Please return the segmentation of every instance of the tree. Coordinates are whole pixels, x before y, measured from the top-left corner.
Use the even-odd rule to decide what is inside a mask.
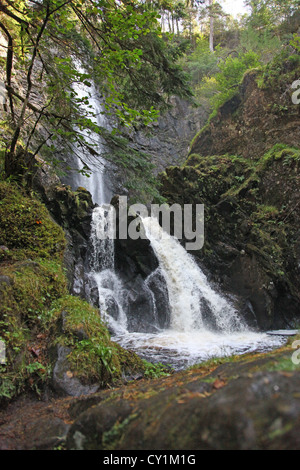
[[[225,16],[225,14],[220,4],[214,0],[203,0],[205,1],[201,2],[203,5],[202,9],[200,11],[200,21],[205,19],[208,18],[209,22],[209,47],[211,52],[215,51],[214,50],[214,23],[216,18],[220,16]]]
[[[300,10],[299,9],[300,4],[299,0],[245,0],[245,4],[249,7],[251,12],[249,18],[249,22],[251,26],[259,29],[268,28],[273,28],[289,18],[295,13]]]
[[[71,147],[75,142],[92,151],[80,130],[88,129],[108,137],[107,130],[98,126],[80,106],[83,102],[88,106],[87,97],[79,97],[74,90],[74,83],[83,82],[88,86],[91,80],[95,81],[105,97],[106,106],[122,125],[146,124],[157,117],[157,111],[167,105],[168,95],[175,94],[190,96],[186,76],[175,63],[181,52],[177,47],[171,46],[161,34],[158,21],[158,13],[153,6],[133,0],[0,0],[0,29],[7,39],[6,74],[6,87],[9,99],[9,111],[12,134],[6,145],[5,168],[7,176],[27,172],[34,156],[46,147],[51,150],[58,139],[65,139]],[[31,98],[39,96],[38,103]],[[79,60],[84,70],[77,66]]]

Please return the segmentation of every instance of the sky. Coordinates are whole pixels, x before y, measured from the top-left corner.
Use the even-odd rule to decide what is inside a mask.
[[[228,14],[232,14],[233,16],[237,16],[238,14],[242,14],[247,13],[247,9],[244,6],[244,0],[221,0],[220,3],[223,8]]]

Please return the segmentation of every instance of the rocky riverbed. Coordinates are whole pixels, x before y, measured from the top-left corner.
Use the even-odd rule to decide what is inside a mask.
[[[157,379],[140,379],[115,388],[109,388],[87,396],[59,398],[44,396],[39,400],[29,395],[15,400],[0,412],[0,450],[26,449],[97,450],[160,450],[213,450],[298,449],[300,442],[300,371],[295,343],[297,336],[289,339],[285,346],[275,351],[263,354],[252,354],[222,359],[214,359],[201,365]]]

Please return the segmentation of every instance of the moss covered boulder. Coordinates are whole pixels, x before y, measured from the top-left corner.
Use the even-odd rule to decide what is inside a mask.
[[[133,353],[125,350],[111,340],[107,327],[100,317],[99,310],[79,298],[69,295],[60,299],[52,305],[51,314],[56,320],[51,336],[51,353],[54,366],[53,371],[52,385],[57,392],[61,394],[74,396],[91,394],[104,387],[108,384],[116,384],[126,379],[132,379],[144,373],[145,367],[141,359]]]
[[[271,449],[297,449],[299,445],[300,403],[298,390],[300,383],[299,365],[292,360],[294,351],[291,343],[280,350],[272,353],[241,356],[219,360],[215,359],[186,371],[148,382],[144,381],[110,392],[104,391],[89,398],[80,399],[70,405],[69,412],[73,421],[67,434],[66,445],[67,449],[102,450],[188,450],[245,450]]]

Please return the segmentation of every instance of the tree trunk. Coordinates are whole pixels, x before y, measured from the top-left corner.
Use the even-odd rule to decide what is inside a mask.
[[[209,0],[210,12],[210,30],[209,45],[210,51],[213,52],[214,50],[214,23],[213,6],[214,0]]]

